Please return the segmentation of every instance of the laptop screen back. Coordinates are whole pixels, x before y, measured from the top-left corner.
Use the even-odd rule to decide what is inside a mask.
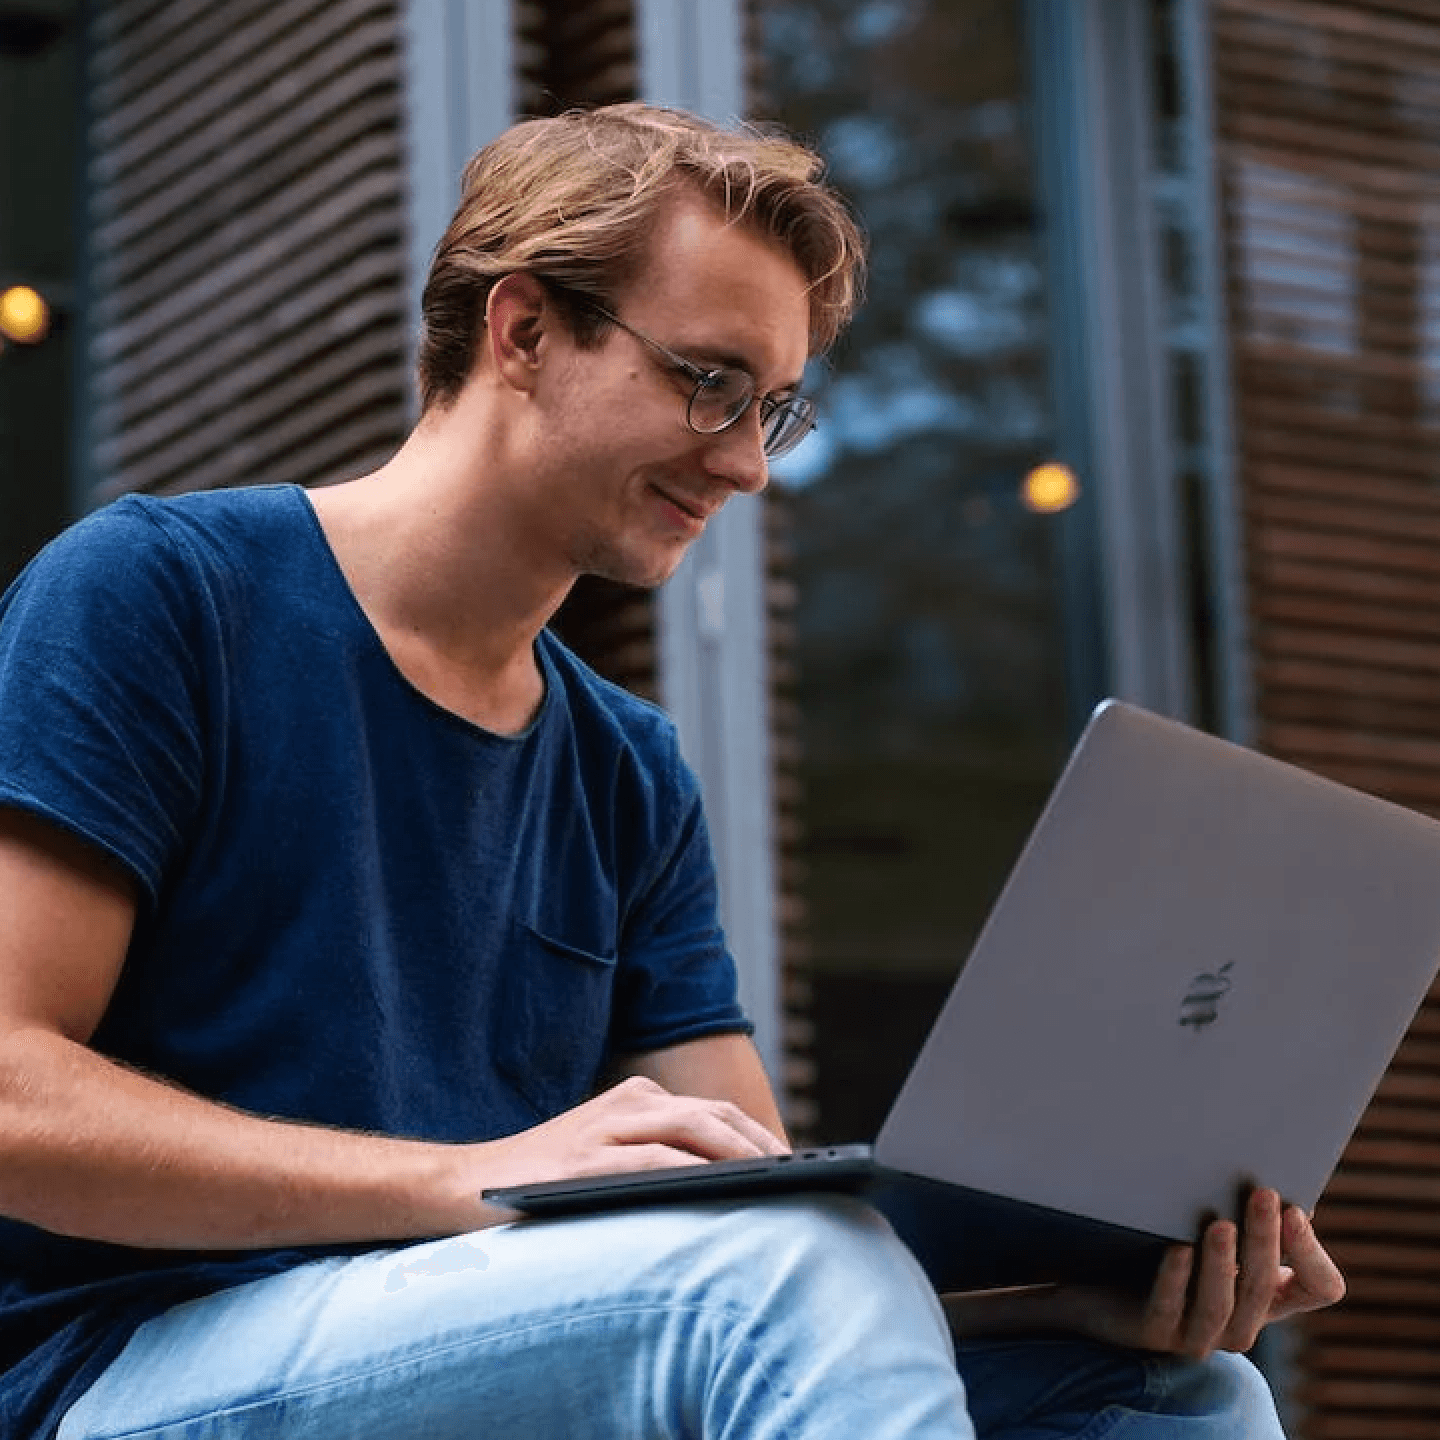
[[[1111,701],[1093,717],[880,1134],[876,1159],[887,1165],[1152,1233],[1190,1239],[1207,1213],[1233,1213],[1238,1189],[1256,1182],[1276,1187],[1294,1204],[1313,1206],[1440,963],[1440,824],[1159,717]]]

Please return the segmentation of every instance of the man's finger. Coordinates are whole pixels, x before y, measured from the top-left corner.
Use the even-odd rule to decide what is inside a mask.
[[[757,1158],[772,1153],[777,1142],[767,1130],[733,1107],[720,1102],[690,1101],[674,1114],[672,1136],[668,1143],[678,1143],[709,1160]]]
[[[607,1103],[609,1133],[618,1141],[627,1143],[652,1138],[683,1146],[706,1159],[753,1158],[757,1156],[786,1153],[788,1147],[764,1125],[731,1101],[674,1094],[648,1078],[635,1076],[621,1082],[598,1098]]]
[[[1272,1190],[1260,1189],[1251,1196],[1247,1205],[1239,1255],[1240,1270],[1234,1293],[1234,1308],[1222,1342],[1225,1348],[1242,1352],[1252,1347],[1261,1329],[1271,1318],[1281,1286],[1282,1225],[1279,1195]]]
[[[661,1091],[638,1097],[638,1102],[620,1108],[605,1118],[604,1137],[608,1142],[620,1145],[662,1144],[704,1160],[749,1159],[772,1153],[778,1143],[768,1130],[725,1102],[675,1096]]]
[[[1190,1281],[1195,1259],[1195,1247],[1188,1245],[1173,1246],[1167,1250],[1160,1265],[1148,1299],[1142,1321],[1139,1342],[1142,1347],[1163,1352],[1170,1352],[1179,1345],[1184,1324]]]
[[[1338,1303],[1347,1292],[1344,1277],[1317,1237],[1307,1215],[1297,1206],[1286,1209],[1283,1219],[1283,1246],[1286,1259],[1293,1273],[1271,1317],[1277,1319]]]
[[[1197,1255],[1198,1266],[1193,1298],[1184,1324],[1180,1347],[1184,1353],[1197,1357],[1207,1356],[1220,1344],[1234,1312],[1238,1270],[1236,1225],[1227,1221],[1216,1221],[1207,1228]]]
[[[789,1153],[789,1147],[766,1127],[738,1105],[729,1101],[716,1101],[711,1103],[717,1106],[721,1118],[759,1147],[762,1153],[772,1155]]]
[[[590,1172],[598,1174],[701,1166],[706,1162],[692,1152],[657,1143],[639,1143],[612,1147],[600,1153],[597,1159],[597,1168]]]

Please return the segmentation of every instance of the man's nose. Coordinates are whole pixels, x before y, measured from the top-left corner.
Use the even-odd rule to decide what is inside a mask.
[[[752,405],[737,422],[725,430],[710,436],[706,451],[706,467],[709,473],[742,493],[755,494],[763,490],[768,483],[769,473],[758,406]]]

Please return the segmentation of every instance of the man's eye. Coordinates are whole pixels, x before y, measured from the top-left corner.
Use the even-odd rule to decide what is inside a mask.
[[[753,393],[753,384],[748,374],[742,370],[722,368],[707,373],[699,384],[700,390],[713,401],[729,406],[745,404]]]

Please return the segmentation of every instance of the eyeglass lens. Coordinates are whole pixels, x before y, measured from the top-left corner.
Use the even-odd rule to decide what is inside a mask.
[[[702,433],[717,433],[735,423],[745,411],[754,396],[754,386],[749,376],[740,370],[722,369],[711,373],[698,383],[689,407],[689,419],[693,428]],[[775,457],[791,449],[807,434],[813,423],[813,409],[807,401],[796,397],[786,401],[774,402],[761,401],[763,448],[768,456]]]
[[[796,398],[778,404],[763,420],[764,447],[766,454],[772,458],[785,454],[792,449],[809,433],[814,423],[814,412],[810,402]]]

